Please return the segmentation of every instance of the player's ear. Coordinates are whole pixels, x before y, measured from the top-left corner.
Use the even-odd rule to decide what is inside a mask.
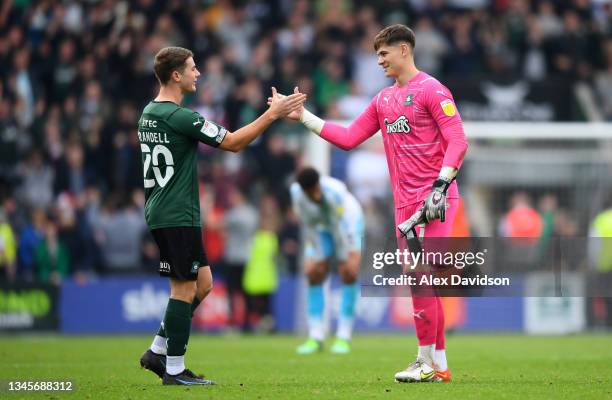
[[[176,82],[180,82],[182,76],[180,72],[176,70],[174,70],[171,75],[171,79]]]

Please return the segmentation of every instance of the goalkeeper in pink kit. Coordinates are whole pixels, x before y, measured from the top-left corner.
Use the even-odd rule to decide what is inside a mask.
[[[289,118],[299,120],[309,129],[324,139],[345,150],[354,148],[380,130],[382,134],[392,186],[395,206],[396,235],[398,240],[403,236],[416,235],[422,237],[448,237],[457,210],[459,197],[457,185],[454,180],[461,165],[468,146],[461,120],[450,91],[437,80],[416,68],[413,56],[415,37],[414,32],[404,25],[396,24],[383,29],[375,38],[374,47],[377,53],[379,65],[383,68],[386,76],[396,79],[395,85],[383,89],[373,98],[364,112],[347,128],[322,120],[303,108],[290,114]],[[440,298],[434,295],[423,297],[412,295],[418,347],[417,359],[404,370],[395,374],[395,379],[400,382],[413,382],[450,381],[451,377],[446,358],[445,347],[444,315]]]

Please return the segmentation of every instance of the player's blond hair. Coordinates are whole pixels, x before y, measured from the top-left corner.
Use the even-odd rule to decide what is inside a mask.
[[[163,85],[167,83],[170,79],[173,71],[183,72],[186,65],[186,60],[191,57],[193,57],[193,52],[187,49],[180,47],[165,47],[156,54],[154,64],[154,73],[159,82]]]

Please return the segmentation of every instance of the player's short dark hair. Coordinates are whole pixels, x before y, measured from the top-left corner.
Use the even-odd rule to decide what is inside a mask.
[[[408,27],[402,24],[395,24],[385,28],[379,32],[376,36],[374,40],[374,49],[377,51],[381,46],[386,45],[392,45],[401,42],[405,42],[409,44],[413,50],[414,49],[416,41],[414,32]]]
[[[193,57],[193,52],[187,49],[180,47],[165,47],[156,54],[154,64],[154,72],[156,77],[161,84],[166,84],[170,79],[173,71],[183,72],[184,68],[186,67],[185,63],[188,58]]]
[[[300,171],[297,175],[296,179],[301,188],[305,191],[309,190],[316,186],[319,182],[320,175],[317,170],[311,167],[306,167]]]

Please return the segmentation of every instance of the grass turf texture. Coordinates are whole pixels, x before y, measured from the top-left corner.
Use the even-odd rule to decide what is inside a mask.
[[[259,337],[215,337],[196,334],[191,338],[186,363],[195,373],[202,372],[219,383],[212,387],[164,387],[154,374],[139,367],[138,359],[150,342],[150,336],[61,337],[49,336],[0,337],[0,380],[3,386],[0,398],[93,399],[164,399],[168,398],[265,399],[357,398],[372,399],[492,399],[593,399],[612,398],[612,338],[608,335],[588,335],[560,337],[539,337],[496,335],[459,335],[448,338],[449,360],[454,379],[452,383],[400,384],[393,382],[393,375],[412,361],[415,355],[415,340],[413,336],[357,336],[353,342],[353,352],[348,355],[333,355],[328,352],[307,356],[299,356],[293,351],[302,338],[283,336]],[[51,392],[41,393],[7,393],[7,380],[55,380],[74,380],[76,390],[72,393]]]

